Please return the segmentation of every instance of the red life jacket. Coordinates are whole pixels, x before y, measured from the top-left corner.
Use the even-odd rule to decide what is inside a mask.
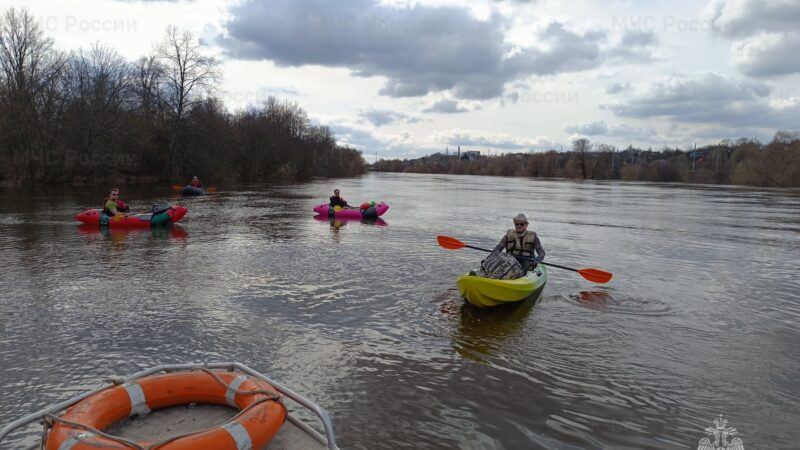
[[[202,188],[202,184],[199,180],[197,181],[193,181],[189,184],[192,186],[198,188]]]

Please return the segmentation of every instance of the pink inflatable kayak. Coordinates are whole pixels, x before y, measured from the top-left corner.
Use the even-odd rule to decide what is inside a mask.
[[[389,208],[388,204],[381,202],[369,208],[363,210],[358,208],[352,208],[340,209],[334,213],[334,218],[357,219],[367,218],[365,219],[381,217]],[[328,217],[329,212],[332,208],[327,204],[321,204],[314,207],[313,211],[323,217]]]

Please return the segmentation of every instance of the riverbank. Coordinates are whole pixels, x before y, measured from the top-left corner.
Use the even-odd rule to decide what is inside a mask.
[[[513,153],[489,156],[475,150],[440,153],[409,160],[381,160],[370,165],[370,170],[377,172],[395,172],[501,176],[517,176],[539,178],[563,178],[572,179],[671,182],[789,188],[800,187],[800,133],[778,132],[770,143],[764,144],[753,140],[741,139],[737,141],[725,140],[716,145],[686,151],[679,149],[666,149],[659,151],[631,147],[621,150],[602,144],[595,146],[586,141],[571,151],[559,152]]]

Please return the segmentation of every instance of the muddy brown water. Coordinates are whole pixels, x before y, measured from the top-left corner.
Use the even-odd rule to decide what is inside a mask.
[[[101,201],[103,186],[0,191],[0,424],[94,387],[104,376],[129,374],[157,364],[196,361],[238,361],[264,372],[331,411],[342,449],[445,448],[477,449],[596,448],[695,448],[714,418],[723,412],[747,448],[795,448],[800,440],[796,425],[800,417],[800,287],[797,258],[800,253],[800,191],[728,187],[431,175],[369,174],[361,178],[278,185],[221,186],[215,195],[185,199],[175,197],[167,186],[123,187],[122,196],[136,211],[157,203],[181,202],[190,212],[177,227],[159,230],[108,232],[76,225],[74,214]],[[527,213],[553,263],[574,267],[596,267],[615,273],[609,285],[593,285],[571,272],[553,268],[540,304],[481,311],[465,306],[454,289],[455,277],[477,266],[483,254],[473,250],[447,251],[436,245],[436,234],[446,234],[480,247],[494,247],[518,211]],[[314,220],[310,207],[326,199],[336,186],[351,203],[383,199],[392,207],[379,223]],[[12,446],[29,442],[36,430],[15,436]]]

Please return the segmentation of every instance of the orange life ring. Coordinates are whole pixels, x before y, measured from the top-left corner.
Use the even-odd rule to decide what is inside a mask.
[[[47,438],[46,450],[97,450],[101,449],[128,450],[132,448],[112,440],[63,423],[70,422],[102,430],[118,421],[136,414],[146,414],[151,410],[192,403],[227,405],[244,411],[229,422],[215,428],[181,437],[159,446],[157,450],[179,450],[202,449],[235,450],[243,448],[261,449],[275,436],[286,419],[287,411],[275,389],[263,380],[236,372],[210,370],[228,386],[226,387],[207,371],[178,372],[151,376],[104,390],[86,398],[68,409],[51,428]],[[237,393],[236,391],[265,391],[266,393],[247,394]],[[142,448],[154,444],[141,442]]]

